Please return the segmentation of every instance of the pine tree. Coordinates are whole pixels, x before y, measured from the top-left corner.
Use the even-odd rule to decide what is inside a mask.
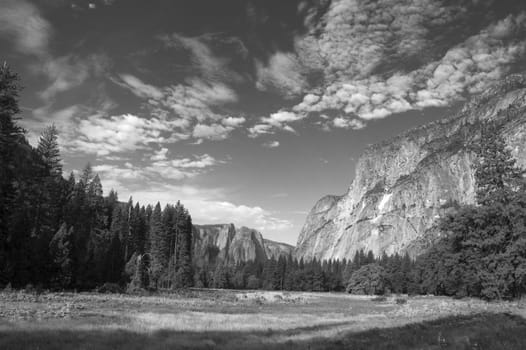
[[[37,148],[37,153],[41,156],[43,161],[46,166],[47,170],[52,177],[62,177],[62,167],[60,154],[58,142],[58,131],[54,124],[52,125],[46,128],[41,135]]]
[[[73,231],[72,227],[68,228],[64,222],[56,233],[50,243],[50,250],[55,268],[54,280],[56,285],[64,289],[71,287],[73,282],[73,260],[72,256],[73,252],[73,244],[72,239]]]
[[[15,151],[20,140],[23,136],[23,130],[16,123],[15,115],[19,113],[18,100],[18,96],[20,89],[18,83],[19,77],[12,72],[5,62],[0,68],[0,283],[7,283],[9,278],[12,274],[13,265],[9,257],[10,246],[8,245],[10,232],[10,228],[9,221],[14,209],[14,205],[15,189],[14,185],[15,179]]]
[[[475,165],[475,175],[477,187],[477,201],[479,205],[489,205],[500,202],[501,203],[510,201],[510,197],[522,186],[524,186],[524,180],[523,175],[525,172],[517,166],[516,161],[507,147],[501,133],[501,127],[494,122],[484,123],[481,129],[481,138],[475,149],[478,161]]]
[[[150,280],[154,288],[158,288],[159,281],[167,266],[168,262],[168,249],[166,233],[162,223],[162,216],[160,203],[157,203],[151,216],[150,223],[150,235],[151,245],[150,243],[151,268],[150,272],[151,276]]]
[[[191,287],[193,284],[192,254],[192,229],[193,229],[191,217],[187,211],[185,211],[185,222],[181,233],[180,248],[179,261],[176,279],[176,286],[184,288]]]

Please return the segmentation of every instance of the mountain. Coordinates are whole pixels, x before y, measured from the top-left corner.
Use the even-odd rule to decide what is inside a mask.
[[[354,179],[344,196],[324,196],[312,208],[300,233],[295,253],[295,257],[307,259],[335,259],[352,258],[357,250],[372,250],[376,256],[384,251],[388,254],[409,252],[413,257],[425,250],[440,235],[434,223],[457,204],[473,203],[475,198],[474,172],[472,168],[474,157],[471,147],[479,136],[481,123],[491,120],[497,121],[503,125],[502,135],[520,166],[526,167],[526,74],[519,74],[510,76],[479,96],[471,100],[454,116],[413,129],[388,141],[368,147],[358,160]]]
[[[218,260],[225,261],[230,264],[235,264],[241,262],[252,261],[263,262],[273,257],[277,259],[281,255],[288,256],[293,250],[293,246],[264,239],[259,231],[245,227],[237,228],[232,224],[218,224],[216,225],[194,225],[194,258],[198,265],[214,263]]]
[[[284,256],[286,257],[293,252],[295,247],[291,245],[280,242],[277,242],[266,239],[263,239],[264,243],[266,255],[269,259],[273,258],[277,260],[280,256]]]

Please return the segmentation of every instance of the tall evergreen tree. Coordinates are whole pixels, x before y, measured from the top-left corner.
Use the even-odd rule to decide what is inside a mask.
[[[55,272],[53,280],[55,285],[61,288],[66,289],[72,286],[74,275],[72,253],[73,255],[73,243],[72,239],[73,229],[72,227],[68,228],[65,222],[56,233],[50,243],[50,250],[55,268]]]
[[[20,88],[18,83],[19,77],[4,63],[0,68],[0,283],[7,283],[13,272],[13,267],[9,257],[9,253],[10,249],[9,244],[9,220],[14,209],[15,185],[15,151],[20,140],[23,136],[23,130],[17,125],[15,116],[19,113],[18,99]]]
[[[150,281],[156,289],[157,288],[163,273],[164,273],[168,263],[168,249],[166,231],[162,223],[162,215],[160,203],[157,203],[152,213],[150,223],[150,238],[151,242],[150,246],[151,266],[150,270],[151,276]]]

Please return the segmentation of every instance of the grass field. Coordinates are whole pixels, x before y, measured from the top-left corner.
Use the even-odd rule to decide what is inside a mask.
[[[198,290],[181,293],[150,296],[56,293],[37,296],[20,292],[0,293],[0,349],[240,349],[526,349],[526,306],[519,302],[507,303],[488,303],[474,299],[458,300],[435,297],[405,297],[401,303],[396,296],[377,301],[370,297],[324,293],[252,292],[208,290]]]

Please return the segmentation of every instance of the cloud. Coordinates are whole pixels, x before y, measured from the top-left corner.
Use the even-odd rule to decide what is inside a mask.
[[[207,82],[197,79],[191,79],[185,84],[181,84],[169,86],[161,89],[163,95],[159,98],[153,98],[148,101],[151,108],[158,113],[161,112],[172,114],[187,121],[188,127],[193,122],[216,121],[228,118],[222,114],[215,111],[215,107],[235,102],[239,99],[236,92],[224,84],[216,82]],[[230,120],[238,122],[241,120]]]
[[[124,86],[131,90],[136,96],[144,98],[162,99],[164,95],[162,91],[158,88],[154,86],[144,83],[136,77],[129,74],[121,74],[120,77],[122,79],[122,83],[117,81],[116,82],[120,85]]]
[[[228,138],[229,134],[233,129],[233,127],[225,126],[218,124],[212,124],[208,125],[204,124],[197,124],[194,128],[192,135],[195,138],[199,139],[222,140]]]
[[[302,114],[321,113],[332,109],[344,113],[332,121],[332,127],[354,127],[346,121],[353,120],[353,116],[366,120],[385,118],[393,114],[433,106],[447,106],[472,94],[479,93],[503,77],[514,65],[524,58],[526,51],[526,13],[511,15],[490,25],[448,49],[434,60],[427,61],[411,70],[394,62],[389,71],[382,71],[385,61],[395,57],[410,57],[417,54],[415,50],[425,48],[434,41],[428,40],[429,28],[446,25],[458,16],[448,7],[437,8],[441,3],[425,1],[415,3],[402,0],[397,1],[393,9],[388,11],[385,0],[376,2],[335,1],[326,17],[314,47],[312,35],[304,45],[311,45],[316,55],[324,58],[326,84],[322,90],[306,94],[301,102],[292,108],[293,112]],[[301,54],[310,55],[304,46]]]
[[[337,117],[332,121],[333,126],[337,128],[350,129],[355,130],[359,130],[365,128],[366,124],[362,121],[358,119],[350,119],[342,117]]]
[[[247,120],[243,117],[225,116],[220,108],[226,104],[237,102],[238,98],[236,92],[226,85],[220,82],[206,81],[197,78],[187,79],[185,84],[172,85],[160,88],[143,82],[137,77],[127,74],[120,75],[122,81],[114,80],[114,82],[131,90],[136,95],[146,100],[145,104],[153,116],[176,130],[171,139],[164,140],[168,142],[174,142],[192,137],[199,140],[205,139],[214,140],[226,139],[233,130],[242,126]]]
[[[223,125],[231,127],[238,127],[240,126],[246,122],[246,119],[243,117],[228,117],[224,119],[223,118],[222,123]]]
[[[280,111],[273,113],[268,117],[263,117],[260,119],[261,123],[253,126],[248,129],[249,133],[249,137],[254,138],[264,134],[273,134],[275,129],[286,131],[294,133],[297,132],[288,124],[304,119],[306,115],[290,111],[280,110]]]
[[[45,19],[41,17],[40,13],[36,7],[27,1],[21,0],[2,0],[2,9],[0,12],[0,35],[12,39],[14,42],[18,51],[22,53],[40,56],[47,54],[48,45],[52,31],[50,24]]]
[[[97,114],[80,121],[78,125],[78,138],[73,141],[72,149],[77,152],[92,153],[102,156],[120,152],[133,151],[146,148],[150,145],[166,142],[167,138],[163,134],[170,131],[170,123],[157,118],[142,118],[131,114],[127,114],[116,116],[112,116],[108,118],[102,115]],[[184,134],[179,136],[184,138]]]
[[[49,100],[56,96],[58,93],[66,91],[80,85],[93,75],[97,76],[102,74],[106,69],[108,60],[105,55],[91,55],[86,58],[82,58],[70,55],[66,55],[58,58],[48,58],[43,64],[33,65],[33,71],[39,73],[45,74],[51,82],[49,86],[39,93],[40,97],[45,100]]]
[[[263,143],[263,147],[270,148],[275,148],[279,147],[280,144],[279,141],[277,141],[273,140],[275,141],[270,141]]]
[[[223,81],[242,82],[244,79],[240,74],[229,68],[230,59],[215,55],[210,47],[209,42],[214,43],[220,41],[228,46],[230,46],[237,52],[244,56],[246,55],[246,48],[242,42],[236,38],[225,38],[221,36],[211,34],[207,34],[197,37],[188,37],[176,33],[159,37],[166,47],[178,49],[184,49],[190,53],[190,60],[195,71],[208,81]]]
[[[110,164],[101,164],[94,167],[94,170],[103,174],[105,179],[110,180],[114,185],[122,182],[122,187],[126,183],[134,183],[138,184],[147,183],[158,183],[162,179],[166,181],[178,181],[199,175],[211,168],[224,162],[216,159],[207,154],[202,155],[195,155],[191,157],[170,159],[166,158],[160,160],[153,157],[151,162],[145,165],[138,166],[127,162],[122,165]],[[168,153],[163,151],[162,154]]]
[[[153,156],[151,158],[152,161],[163,161],[167,160],[167,157],[168,149],[163,147],[160,150],[156,151],[155,152]]]
[[[248,129],[249,133],[249,137],[254,138],[264,134],[270,134],[274,133],[272,129],[274,128],[271,125],[267,124],[257,124]]]
[[[269,90],[276,91],[285,98],[295,98],[305,90],[307,86],[304,69],[297,59],[295,54],[289,53],[278,52],[271,56],[267,64],[264,64],[260,61],[256,61],[256,70],[257,76],[256,87],[260,90],[265,91]]]

